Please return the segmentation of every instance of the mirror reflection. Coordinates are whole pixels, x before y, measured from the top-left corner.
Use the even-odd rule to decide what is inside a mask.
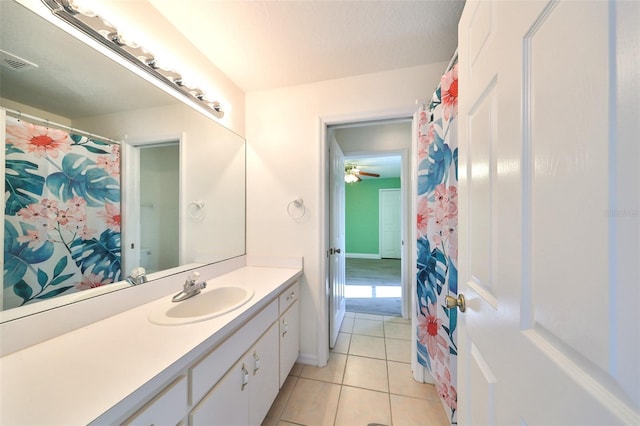
[[[4,155],[4,227],[2,305],[3,321],[130,285],[123,281],[134,269],[143,266],[152,279],[201,265],[240,256],[245,253],[245,144],[242,138],[58,28],[14,1],[1,1],[0,6],[0,46],[3,64],[0,68],[0,105],[7,115],[0,123]]]

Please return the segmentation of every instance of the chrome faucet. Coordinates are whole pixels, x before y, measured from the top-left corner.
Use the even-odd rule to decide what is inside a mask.
[[[183,301],[200,293],[202,289],[206,288],[206,282],[202,282],[198,283],[197,281],[200,275],[199,272],[192,272],[189,278],[185,282],[183,286],[183,290],[173,296],[172,301],[177,302]]]
[[[131,275],[127,276],[125,279],[129,284],[133,286],[141,284],[147,282],[146,272],[144,268],[142,267],[138,267],[134,269],[133,269],[131,273]]]

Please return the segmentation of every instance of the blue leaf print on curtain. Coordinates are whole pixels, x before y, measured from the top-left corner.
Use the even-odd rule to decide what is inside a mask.
[[[452,131],[457,113],[457,56],[443,76],[428,108],[419,112],[418,133],[418,154],[417,223],[418,229],[417,252],[417,353],[418,361],[430,371],[441,399],[449,411],[451,423],[456,424],[457,396],[456,386],[457,328],[457,309],[447,309],[444,300],[446,295],[457,295],[457,201],[458,159],[457,142]]]
[[[5,190],[9,195],[5,205],[5,215],[15,215],[22,208],[37,201],[35,197],[42,195],[45,178],[39,175],[30,172],[30,170],[37,170],[38,166],[32,162],[24,160],[13,160],[7,159],[5,162]]]
[[[3,302],[5,309],[89,288],[108,284],[119,280],[121,276],[120,207],[120,146],[55,129],[40,126],[7,117],[5,155],[5,183],[8,195],[5,211]]]

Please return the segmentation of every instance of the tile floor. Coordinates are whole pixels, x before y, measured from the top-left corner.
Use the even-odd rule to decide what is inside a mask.
[[[335,349],[331,351],[328,365],[322,368],[296,364],[287,379],[264,421],[262,426],[319,425],[352,426],[366,426],[372,423],[392,426],[429,425],[445,426],[450,424],[433,385],[422,384],[413,380],[410,364],[410,321],[397,317],[347,312]]]

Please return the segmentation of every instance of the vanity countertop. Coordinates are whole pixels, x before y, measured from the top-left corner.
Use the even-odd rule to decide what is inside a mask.
[[[0,358],[0,424],[5,425],[85,425],[95,420],[128,397],[135,402],[153,392],[169,378],[178,373],[236,330],[245,322],[274,299],[283,290],[301,276],[302,269],[246,266],[207,281],[208,287],[203,292],[225,285],[245,286],[256,291],[250,301],[235,310],[217,317],[196,323],[171,326],[155,325],[148,320],[149,313],[166,302],[167,296],[14,353]]]

